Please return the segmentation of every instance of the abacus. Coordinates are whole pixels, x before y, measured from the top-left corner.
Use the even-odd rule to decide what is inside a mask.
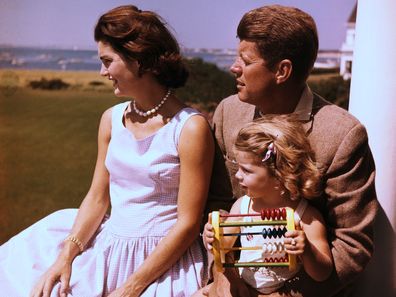
[[[225,255],[227,251],[248,250],[262,250],[267,248],[266,246],[244,247],[239,247],[223,248],[221,238],[224,236],[232,236],[259,235],[270,238],[283,237],[287,230],[295,230],[294,215],[294,209],[287,207],[283,208],[269,209],[263,209],[260,214],[220,214],[219,211],[213,211],[211,217],[211,223],[215,233],[213,245],[213,250],[214,264],[217,270],[221,272],[224,267],[267,267],[272,266],[281,267],[288,266],[290,271],[296,269],[296,256],[285,253],[285,256],[280,258],[266,258],[261,262],[243,262],[225,263]],[[242,226],[264,226],[263,231],[257,232],[223,233],[223,227],[239,227]],[[229,217],[250,217],[250,221],[234,221],[224,222],[224,219]],[[281,246],[274,246],[277,250],[282,249],[283,252],[285,247]],[[254,217],[261,217],[257,220],[253,220]]]

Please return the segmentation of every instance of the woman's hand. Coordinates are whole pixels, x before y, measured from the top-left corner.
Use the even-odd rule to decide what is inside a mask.
[[[248,287],[244,281],[240,276],[237,268],[227,268],[222,273],[213,268],[213,274],[214,280],[211,286],[207,286],[202,292],[203,296],[216,297],[246,297],[250,296]],[[234,257],[233,253],[228,253],[225,255],[227,263],[234,263]]]
[[[31,292],[30,297],[49,297],[56,283],[60,281],[61,282],[61,286],[59,294],[62,297],[66,297],[69,290],[69,283],[72,269],[71,264],[73,262],[60,258],[58,258],[54,264],[43,274]]]

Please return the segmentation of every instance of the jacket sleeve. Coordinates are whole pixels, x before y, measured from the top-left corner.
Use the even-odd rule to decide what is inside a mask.
[[[347,290],[349,286],[363,270],[371,258],[373,251],[373,236],[374,222],[378,209],[374,180],[375,176],[375,164],[368,143],[367,132],[361,124],[357,124],[345,135],[337,149],[324,177],[325,195],[324,216],[328,230],[328,237],[334,261],[334,271],[328,280],[318,283],[308,277],[302,270],[297,277],[286,283],[287,292],[300,291],[304,297],[315,296],[332,296],[342,290]]]
[[[378,204],[375,189],[375,166],[371,151],[368,144],[367,130],[359,123],[347,134],[340,145],[330,166],[327,173],[325,190],[328,212],[327,217],[329,236],[337,274],[342,283],[350,283],[365,267],[373,254],[373,234],[374,222],[378,209]]]

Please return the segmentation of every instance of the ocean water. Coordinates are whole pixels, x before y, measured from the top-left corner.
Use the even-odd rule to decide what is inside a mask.
[[[0,68],[21,69],[45,69],[50,70],[77,71],[81,70],[88,71],[99,71],[101,64],[96,50],[83,50],[61,49],[38,48],[18,47],[0,47]],[[235,53],[228,51],[219,50],[215,51],[201,50],[184,50],[183,55],[187,58],[200,58],[206,62],[212,63],[216,64],[219,68],[226,70],[230,67],[235,57]]]
[[[10,47],[0,46],[0,68],[23,69],[42,69],[53,70],[74,71],[78,70],[93,71],[99,71],[101,66],[96,50],[84,50],[62,49],[15,47]],[[228,71],[236,56],[236,50],[211,49],[185,49],[181,52],[185,58],[200,58],[206,62],[215,64],[221,69]],[[339,51],[325,51],[319,53],[315,64],[315,68],[332,68],[339,67],[340,55]]]

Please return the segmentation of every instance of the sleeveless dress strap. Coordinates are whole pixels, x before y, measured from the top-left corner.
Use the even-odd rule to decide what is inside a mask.
[[[200,112],[194,109],[189,107],[185,107],[176,114],[171,120],[174,125],[176,125],[175,131],[174,140],[176,147],[178,147],[181,133],[186,123],[192,116],[197,115],[203,116]]]
[[[240,209],[240,214],[247,214],[249,213],[249,209],[250,199],[252,199],[248,196],[246,195],[242,197],[242,199]]]
[[[127,107],[130,102],[131,101],[125,101],[127,102],[120,103],[112,107],[112,131],[115,131],[123,127],[123,118],[124,112],[127,108]]]

